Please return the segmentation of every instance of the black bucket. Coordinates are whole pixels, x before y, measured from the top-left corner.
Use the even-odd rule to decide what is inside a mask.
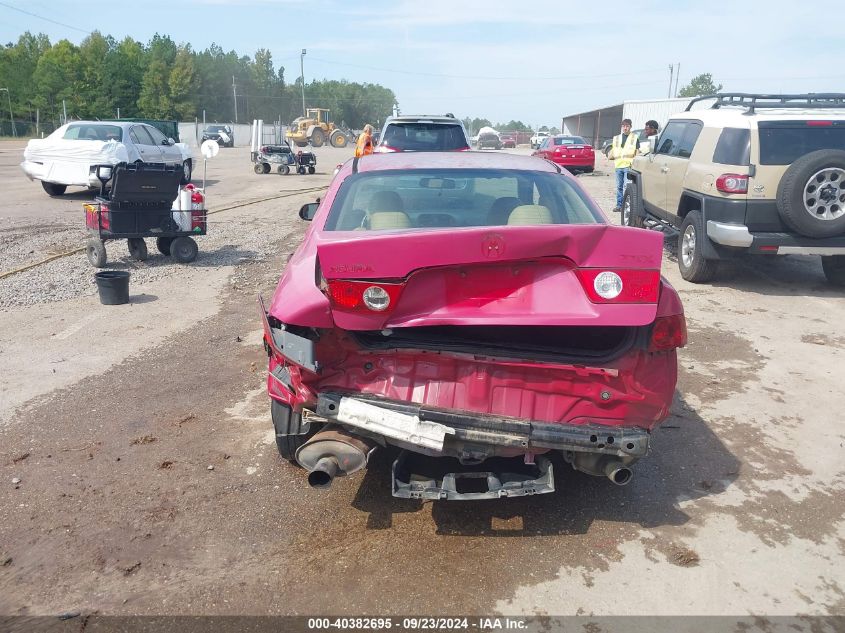
[[[130,273],[127,271],[108,270],[95,273],[95,277],[101,303],[105,305],[117,305],[129,303],[129,281]]]

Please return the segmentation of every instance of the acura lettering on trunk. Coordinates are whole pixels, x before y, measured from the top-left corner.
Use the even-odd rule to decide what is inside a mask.
[[[305,205],[299,216],[313,220],[302,242],[288,262],[269,306],[259,299],[269,362],[267,384],[278,449],[282,457],[305,468],[311,487],[329,487],[333,479],[365,468],[374,450],[393,451],[392,495],[419,499],[476,499],[548,493],[554,490],[553,462],[570,464],[574,469],[624,485],[632,478],[632,465],[648,453],[652,432],[669,414],[677,376],[676,349],[686,344],[686,324],[678,293],[659,275],[663,236],[646,230],[613,226],[570,174],[540,158],[466,153],[387,153],[349,161],[339,171],[319,205]]]

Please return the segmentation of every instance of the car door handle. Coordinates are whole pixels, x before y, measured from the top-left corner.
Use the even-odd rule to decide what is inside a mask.
[[[670,171],[668,166],[665,165],[661,167],[661,173],[667,173]]]

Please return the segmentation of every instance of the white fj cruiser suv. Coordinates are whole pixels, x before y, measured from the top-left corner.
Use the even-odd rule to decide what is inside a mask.
[[[766,95],[731,93],[695,98],[684,112],[671,116],[651,153],[636,158],[629,173],[623,208],[623,223],[635,227],[671,226],[679,230],[678,263],[683,278],[695,283],[708,282],[717,273],[719,262],[742,253],[766,255],[820,254],[824,272],[829,282],[845,286],[845,94]],[[693,104],[709,100],[713,103],[706,109],[692,109]]]

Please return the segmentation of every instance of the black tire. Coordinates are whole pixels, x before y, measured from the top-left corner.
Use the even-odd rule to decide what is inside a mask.
[[[99,268],[105,267],[107,260],[107,255],[104,243],[101,239],[92,239],[87,242],[86,253],[87,257],[92,266]]]
[[[795,161],[786,171],[778,186],[777,195],[777,207],[783,222],[792,229],[804,236],[816,238],[832,237],[845,233],[845,150],[819,150],[805,155]]]
[[[192,238],[183,236],[175,238],[171,244],[170,254],[178,263],[188,263],[195,260],[198,252],[198,247],[196,243]]]
[[[62,196],[65,192],[67,188],[67,185],[64,185],[42,181],[41,182],[42,187],[46,193],[52,197]]]
[[[678,239],[677,253],[679,269],[683,278],[693,283],[704,283],[713,279],[718,270],[718,261],[705,259],[702,255],[703,241],[708,239],[701,215],[699,211],[693,210],[688,213],[683,222]]]
[[[348,144],[348,140],[345,134],[338,130],[334,130],[330,136],[330,143],[332,147],[339,148],[344,148]]]
[[[129,238],[127,241],[130,256],[139,261],[145,261],[148,257],[148,249],[143,238]]]
[[[263,163],[262,165],[263,173],[265,174],[269,174],[271,170],[271,165],[268,163]]]
[[[302,142],[298,141],[294,144],[298,147],[305,147],[307,146],[307,142]]]
[[[171,245],[174,239],[170,237],[157,237],[156,240],[156,246],[160,253],[166,256],[170,256],[171,252]]]
[[[644,228],[644,219],[641,214],[640,203],[638,192],[638,187],[635,183],[631,182],[625,188],[623,200],[622,215],[622,225],[637,228]]]
[[[845,286],[845,256],[821,256],[823,270],[828,282],[834,285]]]
[[[259,163],[255,163],[254,166],[254,173],[257,174],[264,174],[264,171],[263,164]]]
[[[325,141],[325,135],[322,129],[316,128],[312,133],[310,140],[311,145],[314,147],[320,147],[324,145]]]
[[[182,163],[183,169],[183,177],[180,183],[184,185],[191,182],[192,174],[192,162],[189,158]]]
[[[297,173],[301,175],[307,174],[306,173],[307,170],[305,166],[301,166],[297,168]]]
[[[275,431],[277,449],[282,458],[295,463],[295,453],[317,430],[309,423],[303,423],[301,413],[294,413],[290,407],[271,398],[271,415]]]
[[[290,171],[290,169],[288,165],[279,165],[277,169],[277,173],[280,175],[288,175]]]
[[[309,166],[308,169],[308,173],[312,175],[315,174],[316,170],[317,169],[313,166]]]

